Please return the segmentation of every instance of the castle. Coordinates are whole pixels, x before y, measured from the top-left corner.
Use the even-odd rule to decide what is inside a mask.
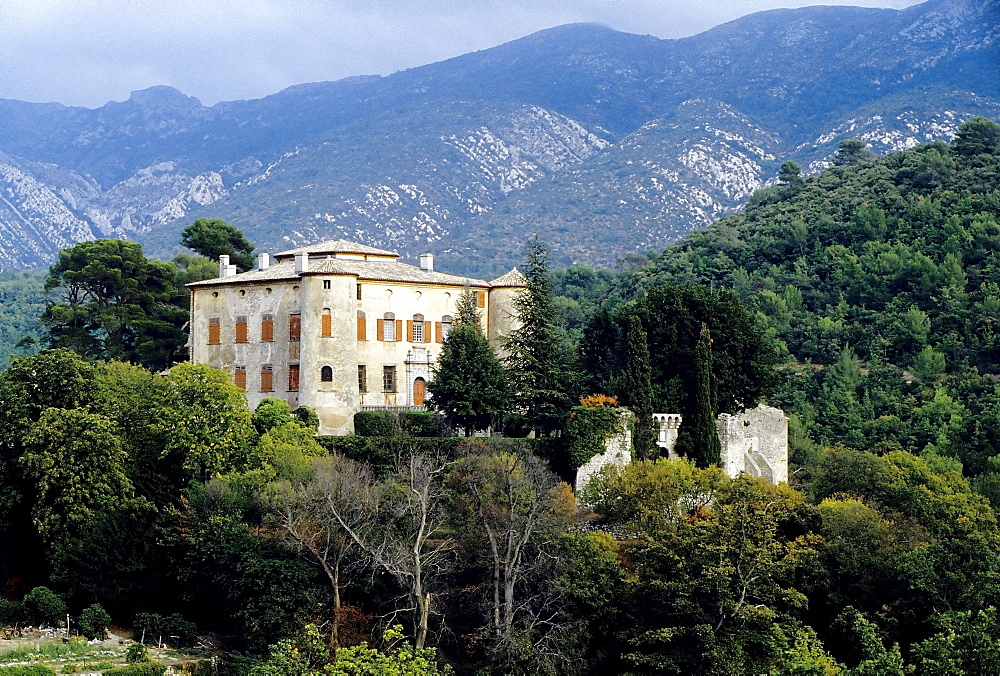
[[[400,262],[398,254],[344,240],[334,240],[275,254],[273,263],[267,253],[258,254],[256,269],[239,274],[226,256],[220,257],[218,278],[191,283],[189,355],[192,363],[205,363],[231,373],[235,384],[246,391],[251,408],[268,396],[286,400],[291,407],[308,406],[319,414],[321,434],[346,434],[353,431],[353,415],[361,410],[422,408],[441,346],[452,324],[456,301],[466,287],[475,294],[486,336],[494,347],[517,326],[512,301],[525,287],[525,278],[515,269],[490,282],[435,272],[432,254],[421,255],[419,267]]]

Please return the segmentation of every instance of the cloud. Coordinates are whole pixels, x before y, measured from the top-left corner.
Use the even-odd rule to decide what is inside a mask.
[[[544,28],[572,22],[595,21],[625,31],[671,38],[687,36],[753,11],[815,3],[777,0],[266,0],[6,0],[0,4],[0,22],[5,36],[0,44],[0,97],[96,107],[110,100],[124,100],[132,90],[160,84],[171,85],[210,104],[223,100],[260,97],[297,83],[337,79],[356,74],[385,74],[494,46]],[[846,4],[902,8],[914,4],[916,0],[825,0],[824,4]]]

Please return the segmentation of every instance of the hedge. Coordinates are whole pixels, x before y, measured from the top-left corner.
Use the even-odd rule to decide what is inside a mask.
[[[55,676],[56,672],[45,665],[20,665],[16,666],[0,667],[0,675],[7,676]]]
[[[166,666],[149,662],[151,663],[145,663],[129,665],[123,667],[115,668],[102,672],[104,676],[163,676],[166,671]]]
[[[396,459],[412,449],[424,455],[440,455],[450,461],[464,457],[470,449],[488,447],[497,452],[501,451],[531,453],[546,460],[554,472],[568,482],[572,480],[575,468],[570,467],[563,440],[559,438],[541,438],[537,439],[497,437],[437,437],[423,438],[379,437],[348,435],[344,436],[318,436],[317,441],[327,450],[357,461],[363,461],[370,465],[378,476],[384,476],[392,471]]]

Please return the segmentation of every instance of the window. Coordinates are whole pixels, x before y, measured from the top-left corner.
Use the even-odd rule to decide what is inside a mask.
[[[425,342],[424,317],[422,314],[414,314],[412,321],[408,322],[408,341],[414,343],[421,343]]]
[[[261,369],[261,383],[260,390],[263,392],[269,392],[273,391],[273,366],[269,364],[264,364]]]
[[[332,368],[328,365],[324,365],[321,369],[321,382],[333,382],[333,372]]]
[[[237,365],[234,369],[234,384],[239,388],[246,391],[247,381],[247,374],[245,366]]]
[[[324,290],[330,290],[331,288],[331,280],[323,280],[323,286]]]
[[[290,364],[288,372],[288,391],[298,391],[299,387],[299,364]]]
[[[263,314],[261,320],[261,342],[273,342],[274,338],[274,328],[273,315],[269,314]]]
[[[396,393],[396,366],[383,366],[383,391],[389,393]]]
[[[361,310],[357,310],[357,340],[367,340],[366,321],[365,313]]]
[[[384,314],[383,320],[379,320],[380,327],[378,327],[380,340],[384,341],[393,342],[397,340],[396,331],[396,323],[394,313],[389,312]]]
[[[358,365],[358,378],[359,392],[363,393],[367,392],[367,374],[366,365]]]
[[[450,315],[444,315],[441,322],[437,325],[437,334],[436,338],[438,343],[442,343],[447,337],[453,325],[453,317]]]
[[[332,319],[331,310],[328,308],[324,308],[322,312],[321,337],[332,337]]]
[[[486,291],[476,291],[477,303],[477,308],[485,308],[486,300]]]
[[[247,316],[236,316],[235,335],[235,343],[248,343]]]
[[[297,341],[301,340],[301,315],[297,313],[289,315],[289,341]]]
[[[356,299],[360,301],[361,299],[362,301],[362,285],[360,284],[356,284]]]
[[[221,327],[219,318],[209,318],[209,329],[208,344],[221,344]]]

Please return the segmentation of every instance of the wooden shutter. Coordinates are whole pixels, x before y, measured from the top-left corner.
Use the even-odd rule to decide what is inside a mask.
[[[247,319],[244,315],[237,318],[235,329],[235,343],[248,343],[248,336]]]
[[[437,343],[443,343],[444,338],[443,335],[443,322],[434,322],[435,330],[435,339]]]
[[[403,320],[396,320],[395,335],[395,341],[401,341],[402,339],[403,324]]]
[[[289,341],[299,341],[301,338],[301,314],[291,314],[289,317]]]
[[[423,325],[423,333],[424,343],[428,343],[432,342],[432,336],[431,334],[432,322],[424,320]]]
[[[261,372],[261,386],[260,388],[262,392],[269,392],[273,391],[273,369],[269,366],[263,366]]]
[[[274,338],[273,332],[274,324],[272,315],[264,315],[261,322],[261,342],[273,342]]]
[[[332,337],[332,316],[328,313],[322,314],[322,320],[321,333],[322,337]]]
[[[221,329],[220,320],[217,318],[211,318],[209,321],[209,329],[208,344],[221,344]]]
[[[406,320],[407,338],[407,342],[414,342],[414,324],[413,320]]]
[[[367,340],[366,323],[366,317],[360,315],[357,319],[357,340]]]
[[[485,303],[486,295],[485,291],[477,291],[477,308],[485,308]]]
[[[289,365],[288,378],[288,391],[297,391],[299,388],[299,364]]]
[[[377,318],[377,340],[382,341],[384,340],[385,332],[384,328],[384,324],[385,320],[381,318]]]
[[[246,368],[241,366],[235,367],[234,378],[234,384],[242,390],[246,390],[247,381],[246,372]]]

